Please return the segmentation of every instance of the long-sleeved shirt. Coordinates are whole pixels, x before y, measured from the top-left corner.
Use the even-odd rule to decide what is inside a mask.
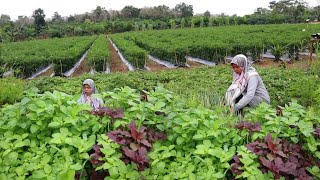
[[[263,101],[270,103],[270,97],[266,88],[260,76],[259,75],[255,75],[251,77],[250,77],[248,81],[248,83],[242,94],[243,94],[243,96],[235,105],[234,109],[237,111],[243,108],[248,105],[251,107],[254,107],[258,105]]]

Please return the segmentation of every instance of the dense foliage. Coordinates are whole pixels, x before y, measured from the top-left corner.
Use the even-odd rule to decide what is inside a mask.
[[[219,103],[232,79],[232,75],[231,68],[226,65],[221,65],[214,67],[204,67],[187,70],[185,69],[178,69],[173,71],[151,72],[142,71],[125,73],[125,74],[120,73],[89,75],[70,79],[56,78],[42,78],[30,81],[29,86],[35,86],[39,88],[41,92],[57,90],[71,94],[80,93],[80,88],[82,81],[86,78],[90,78],[94,79],[99,89],[109,91],[115,88],[126,86],[136,89],[143,90],[152,90],[158,83],[162,83],[168,89],[187,98],[201,102],[206,108]],[[283,105],[288,102],[293,98],[298,99],[303,106],[316,105],[319,101],[320,103],[318,86],[319,82],[319,76],[307,73],[301,70],[297,70],[280,68],[258,68],[258,71],[262,78],[268,90],[271,97],[271,103],[274,105]],[[302,92],[301,85],[303,85],[303,94]]]
[[[109,33],[116,33],[128,31],[158,30],[172,28],[206,27],[219,26],[242,25],[272,24],[297,23],[319,21],[320,15],[319,6],[311,7],[304,1],[292,0],[281,0],[277,1],[270,1],[268,7],[258,7],[250,10],[255,13],[242,16],[222,13],[218,15],[214,12],[207,11],[194,14],[193,10],[193,6],[182,2],[178,4],[173,8],[163,5],[139,8],[131,6],[126,6],[119,10],[108,10],[104,7],[98,6],[90,12],[84,12],[80,14],[73,15],[63,18],[58,12],[54,12],[53,16],[46,14],[42,9],[38,9],[33,12],[42,12],[33,15],[35,19],[28,17],[32,12],[29,15],[19,16],[16,21],[11,19],[14,18],[2,13],[0,17],[0,42],[18,41],[36,38],[59,37],[100,34]],[[44,17],[50,18],[44,23]]]
[[[98,71],[105,71],[106,69],[106,62],[107,64],[110,58],[110,53],[108,47],[108,43],[107,39],[104,35],[100,35],[94,42],[93,46],[92,46],[88,52],[87,57],[88,60],[91,67]]]
[[[44,67],[50,64],[54,64],[56,70],[60,73],[66,72],[68,70],[74,65],[91,45],[97,36],[88,36],[86,37],[75,37],[59,39],[36,40],[32,41],[18,42],[2,44],[0,46],[0,62],[1,66],[5,66],[8,70],[12,69],[19,70],[18,76],[27,77]]]
[[[106,177],[112,179],[212,179],[235,178],[267,179],[283,177],[298,177],[302,178],[319,177],[319,117],[312,109],[305,109],[294,101],[281,108],[281,114],[276,115],[276,110],[269,105],[261,104],[257,109],[247,113],[245,117],[247,122],[240,122],[233,116],[227,113],[227,108],[223,106],[216,106],[212,111],[197,104],[191,104],[160,86],[149,92],[138,92],[127,87],[118,88],[111,92],[102,93],[101,97],[105,100],[106,107],[92,113],[88,113],[89,107],[85,104],[78,104],[72,96],[57,91],[38,94],[34,91],[29,91],[26,96],[21,102],[1,108],[0,113],[0,156],[4,157],[0,160],[0,179],[32,179],[36,178],[51,179],[98,179]]]
[[[158,58],[175,63],[180,62],[185,62],[185,56],[191,56],[217,62],[224,62],[224,58],[227,56],[233,56],[237,54],[242,53],[252,57],[253,60],[260,59],[262,55],[268,51],[269,49],[275,56],[279,54],[271,50],[275,47],[281,47],[281,54],[288,53],[291,58],[298,58],[297,53],[303,51],[307,48],[307,44],[311,34],[318,32],[319,25],[303,24],[286,24],[282,25],[239,26],[225,27],[204,28],[190,29],[169,30],[153,32],[155,31],[137,32],[130,32],[112,35],[113,38],[118,37],[118,38],[122,37],[127,40],[135,42],[138,46],[146,50],[152,55]]]
[[[149,54],[161,59],[169,61],[177,65],[183,65],[186,60],[184,56],[190,56],[217,62],[224,62],[225,56],[233,56],[239,53],[245,54],[254,60],[261,59],[264,53],[270,52],[278,59],[284,54],[288,54],[290,59],[295,59],[299,58],[299,52],[305,52],[310,34],[317,32],[318,25],[304,24],[288,25],[271,25],[226,27],[204,28],[157,31],[157,34],[153,31],[135,32],[115,34],[109,36],[119,49],[125,58],[135,67],[140,69],[144,68],[147,56]],[[55,66],[55,71],[60,73],[69,70],[85,51],[89,49],[96,36],[89,37],[80,37],[32,41],[2,44],[0,47],[0,63],[8,68],[13,68],[24,77],[29,76],[41,68],[53,63]],[[109,57],[109,51],[107,46],[105,37],[101,35],[90,49],[88,56],[89,64],[94,67],[99,71],[104,70]]]
[[[146,58],[147,54],[147,51],[146,51],[135,44],[135,43],[120,35],[116,36],[112,35],[111,38],[114,44],[116,44],[116,45],[123,55],[134,67],[142,69],[144,68]]]
[[[1,84],[0,93],[0,106],[5,104],[7,103],[12,104],[22,99],[23,97],[23,93],[25,89],[25,84],[22,80],[13,78],[2,78],[4,79],[0,79],[0,86]]]

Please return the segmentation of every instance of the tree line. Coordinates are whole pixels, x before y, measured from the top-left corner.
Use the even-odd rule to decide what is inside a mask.
[[[320,6],[313,7],[309,7],[305,1],[299,0],[281,0],[279,1],[271,1],[268,8],[264,8],[260,7],[255,10],[253,14],[243,16],[220,14],[213,14],[209,11],[199,14],[194,14],[193,10],[193,6],[185,3],[179,3],[173,8],[163,5],[151,7],[139,8],[132,6],[126,6],[120,10],[107,10],[104,7],[98,6],[90,12],[62,17],[57,11],[51,18],[46,18],[45,12],[40,8],[35,10],[31,17],[23,16],[19,16],[17,20],[13,21],[8,15],[2,14],[0,17],[0,42],[11,42],[20,41],[38,38],[47,38],[89,35],[107,33],[115,33],[129,31],[136,31],[185,28],[221,26],[251,24],[249,25],[260,24],[302,23],[303,22],[318,21],[320,18]]]

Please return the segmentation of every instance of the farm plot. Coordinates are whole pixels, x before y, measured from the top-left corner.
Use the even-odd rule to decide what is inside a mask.
[[[300,24],[292,25],[286,24],[288,25],[272,25],[238,26],[219,27],[209,28],[184,29],[176,30],[149,31],[139,32],[128,32],[119,34],[115,34],[110,37],[125,39],[129,42],[132,41],[141,48],[149,52],[149,54],[160,59],[168,61],[175,64],[182,64],[186,62],[185,56],[189,56],[197,58],[204,59],[216,62],[224,62],[224,58],[227,56],[233,56],[240,53],[248,55],[254,60],[262,58],[265,53],[270,51],[274,57],[279,57],[284,54],[288,54],[290,58],[295,58],[300,52],[305,52],[310,35],[318,31],[320,25]]]
[[[1,65],[19,72],[21,77],[26,77],[30,76],[42,68],[47,66],[53,64],[56,72],[62,73],[70,69],[91,45],[96,38],[96,36],[78,37],[56,39],[38,40],[31,41],[10,43],[1,45],[0,62]]]

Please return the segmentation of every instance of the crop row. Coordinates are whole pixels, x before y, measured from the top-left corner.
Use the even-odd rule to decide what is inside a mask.
[[[95,36],[86,37],[77,37],[57,39],[37,40],[31,41],[10,43],[1,45],[0,64],[15,69],[20,69],[22,77],[26,77],[37,71],[41,68],[50,64],[54,64],[57,69],[64,72],[71,68],[75,63],[91,45],[96,38]]]
[[[239,53],[241,53],[252,56],[255,59],[259,58],[262,54],[274,47],[280,46],[293,57],[297,52],[302,51],[306,48],[310,35],[319,31],[318,30],[320,25],[302,24],[291,25],[287,24],[282,25],[236,26],[205,28],[171,30],[153,31],[135,32],[129,32],[113,35],[113,38],[121,36],[125,39],[130,40],[140,47],[146,50],[152,55],[158,58],[175,63],[180,62],[185,62],[185,57],[186,55],[204,59],[218,62],[223,61],[225,56],[233,56]]]
[[[134,67],[139,68],[144,68],[147,51],[141,48],[134,43],[136,42],[134,42],[127,38],[127,39],[121,34],[110,35],[111,40],[116,44],[116,45],[119,49],[123,55]]]
[[[106,63],[108,62],[110,58],[110,54],[109,52],[107,39],[104,35],[100,35],[96,40],[93,45],[90,49],[87,55],[87,58],[90,66],[94,67],[96,71],[105,71],[106,67]]]

